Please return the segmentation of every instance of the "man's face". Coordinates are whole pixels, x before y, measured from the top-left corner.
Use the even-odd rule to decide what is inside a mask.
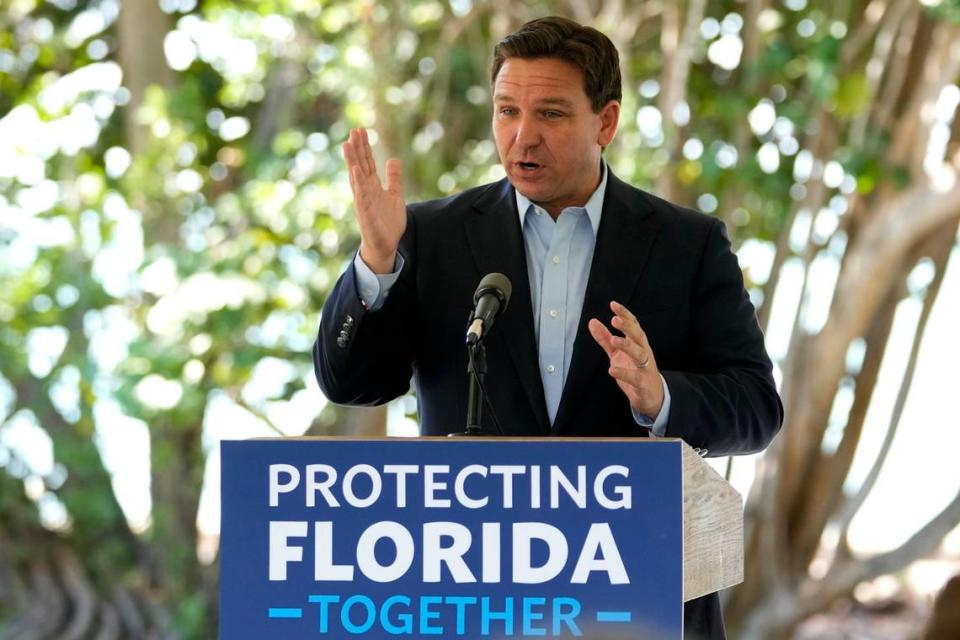
[[[596,114],[584,89],[582,72],[573,65],[556,58],[529,59],[508,58],[501,67],[494,84],[493,130],[500,159],[510,181],[519,192],[555,216],[565,207],[584,205],[599,184],[601,149],[612,140],[616,130],[620,106],[617,101],[610,101]]]

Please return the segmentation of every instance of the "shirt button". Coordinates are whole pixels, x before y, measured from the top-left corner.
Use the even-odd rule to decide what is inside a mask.
[[[547,372],[550,373],[554,373],[556,369],[554,365],[548,365],[546,368]]]
[[[559,264],[560,262],[560,257],[555,255],[555,256],[552,257],[552,260],[553,264]]]
[[[555,318],[559,315],[557,309],[550,309],[549,311],[549,315],[554,318]]]

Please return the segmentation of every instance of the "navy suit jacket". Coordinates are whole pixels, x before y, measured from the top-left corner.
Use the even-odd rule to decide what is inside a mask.
[[[487,391],[505,435],[643,437],[648,433],[634,422],[627,399],[607,372],[608,358],[587,331],[587,320],[596,317],[610,327],[610,300],[621,302],[636,315],[647,336],[673,400],[665,433],[717,456],[763,450],[780,428],[782,413],[762,335],[721,221],[677,206],[623,183],[611,173],[570,367],[554,425],[548,422],[540,376],[524,247],[513,187],[506,179],[447,198],[408,206],[408,225],[399,249],[406,265],[380,310],[367,311],[358,295],[352,266],[343,274],[325,304],[313,358],[320,387],[332,402],[357,405],[379,405],[407,392],[412,377],[416,386],[422,434],[439,435],[464,430],[467,398],[465,331],[476,285],[486,273],[503,272],[513,283],[513,296],[486,339],[488,360]],[[689,638],[724,638],[716,594],[690,602],[684,610]],[[488,410],[483,413],[484,429],[494,433]]]

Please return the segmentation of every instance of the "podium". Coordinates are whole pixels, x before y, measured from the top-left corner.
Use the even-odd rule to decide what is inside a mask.
[[[743,572],[743,523],[741,497],[683,441],[672,439],[474,438],[303,438],[224,441],[221,445],[221,639],[300,638],[513,638],[517,637],[682,638],[682,602],[740,583]]]

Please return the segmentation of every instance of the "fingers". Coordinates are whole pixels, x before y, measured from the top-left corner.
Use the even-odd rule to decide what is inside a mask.
[[[356,194],[358,187],[371,188],[375,187],[383,188],[378,175],[372,149],[369,142],[369,135],[365,129],[352,129],[342,147],[345,160],[347,164],[351,186]],[[392,158],[387,161],[386,168],[386,190],[392,194],[402,198],[402,165],[399,160]]]
[[[364,189],[367,181],[363,174],[363,170],[357,166],[349,168],[350,184],[356,202],[361,208],[368,203],[368,192]]]
[[[663,389],[656,363],[646,335],[636,318],[627,308],[616,302],[611,302],[610,307],[614,314],[611,324],[624,335],[614,335],[599,320],[591,319],[587,326],[594,339],[605,351],[610,361],[608,371],[628,400],[632,409],[644,414],[654,416],[659,415],[663,402]]]
[[[638,365],[646,365],[651,359],[652,354],[645,334],[636,319],[628,310],[617,303],[613,303],[621,309],[621,315],[615,316],[612,323],[615,327],[624,332],[624,336],[614,335],[599,320],[593,319],[588,323],[588,328],[593,338],[604,350],[608,357],[612,360],[617,352],[622,352]]]
[[[649,358],[649,352],[634,341],[620,336],[612,336],[612,343],[615,348],[625,352],[635,363],[639,364],[648,362]]]
[[[615,301],[611,301],[610,308],[615,314],[611,324],[620,331],[628,338],[640,346],[649,351],[649,344],[645,333],[634,315],[626,307]]]
[[[354,131],[351,131],[348,137],[348,140],[343,143],[342,147],[345,160],[351,173],[353,168],[358,166],[356,148],[354,143],[355,137]]]
[[[603,323],[596,319],[591,319],[588,323],[588,328],[592,337],[603,349],[608,357],[612,359],[615,355],[616,349],[613,344],[613,336]]]
[[[359,168],[361,178],[367,178],[372,175],[376,176],[376,170],[372,155],[368,137],[366,131],[362,129],[352,129],[349,134],[347,140],[343,144],[343,149],[344,157],[351,172],[355,168]]]
[[[360,142],[358,149],[359,153],[359,159],[367,175],[377,175],[376,168],[371,148],[367,131],[364,129],[359,129],[358,137]]]
[[[632,368],[647,369],[649,364],[653,363],[651,370],[656,370],[656,365],[653,360],[653,354],[646,335],[636,318],[626,307],[616,302],[611,302],[610,306],[615,314],[611,322],[613,327],[623,333],[623,336],[612,334],[601,322],[594,320],[596,326],[590,326],[591,333],[597,341],[604,349],[611,361],[611,365],[624,365],[625,361],[632,363]],[[617,353],[622,354],[619,359],[613,358]]]
[[[389,192],[395,195],[402,197],[402,165],[400,161],[394,158],[390,158],[386,164],[386,187]]]
[[[609,374],[617,380],[635,388],[642,386],[642,380],[643,370],[633,367],[628,367],[610,366],[608,370]]]

